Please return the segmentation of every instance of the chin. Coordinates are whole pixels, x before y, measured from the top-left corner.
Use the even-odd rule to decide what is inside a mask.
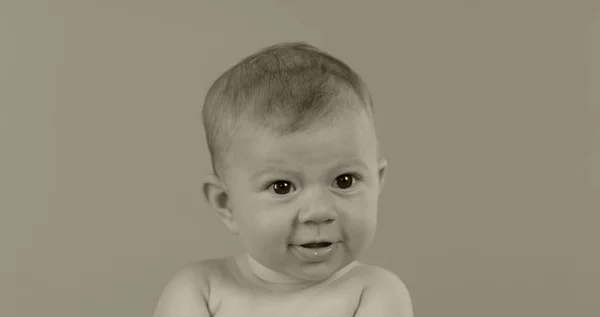
[[[307,263],[297,266],[294,273],[295,276],[300,279],[312,282],[319,282],[324,280],[328,278],[339,270],[347,265],[353,261],[352,259],[339,258],[334,260],[330,261],[315,263]]]

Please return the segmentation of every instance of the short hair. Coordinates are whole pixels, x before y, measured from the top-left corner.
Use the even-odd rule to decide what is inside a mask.
[[[371,95],[361,77],[342,61],[319,49],[304,42],[287,42],[269,46],[243,59],[223,73],[210,87],[205,97],[202,115],[213,171],[219,178],[225,168],[225,160],[231,148],[232,140],[239,123],[245,121],[278,134],[283,135],[302,130],[316,121],[332,121],[341,110],[339,103],[333,102],[345,91],[353,92],[360,99],[362,107],[372,119],[374,113]]]

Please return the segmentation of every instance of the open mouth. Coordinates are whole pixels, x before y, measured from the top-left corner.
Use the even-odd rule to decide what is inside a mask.
[[[328,242],[320,242],[318,243],[312,243],[302,244],[301,246],[305,248],[315,249],[316,248],[325,248],[331,246],[332,243]]]
[[[337,252],[339,248],[339,242],[310,242],[312,243],[299,244],[295,244],[291,246],[292,253],[296,255],[302,261],[307,261],[310,263],[315,263],[320,262],[327,261],[333,257]]]

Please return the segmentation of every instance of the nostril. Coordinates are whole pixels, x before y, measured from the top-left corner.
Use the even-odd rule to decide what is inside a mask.
[[[298,220],[301,223],[305,224],[309,224],[311,223],[316,225],[323,224],[331,224],[335,222],[337,217],[329,215],[325,216],[321,216],[311,215],[309,216],[300,216]]]

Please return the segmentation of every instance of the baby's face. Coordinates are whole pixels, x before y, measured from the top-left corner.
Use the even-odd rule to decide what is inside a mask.
[[[226,180],[231,211],[243,245],[253,258],[266,267],[294,278],[306,281],[317,281],[325,279],[342,267],[357,259],[358,255],[371,243],[376,229],[377,203],[385,169],[385,160],[377,158],[377,142],[374,129],[365,112],[355,112],[344,115],[332,125],[317,125],[305,132],[300,132],[278,138],[266,131],[257,131],[244,126],[237,132]],[[316,248],[305,247],[300,245],[316,241],[332,243],[328,247]]]

